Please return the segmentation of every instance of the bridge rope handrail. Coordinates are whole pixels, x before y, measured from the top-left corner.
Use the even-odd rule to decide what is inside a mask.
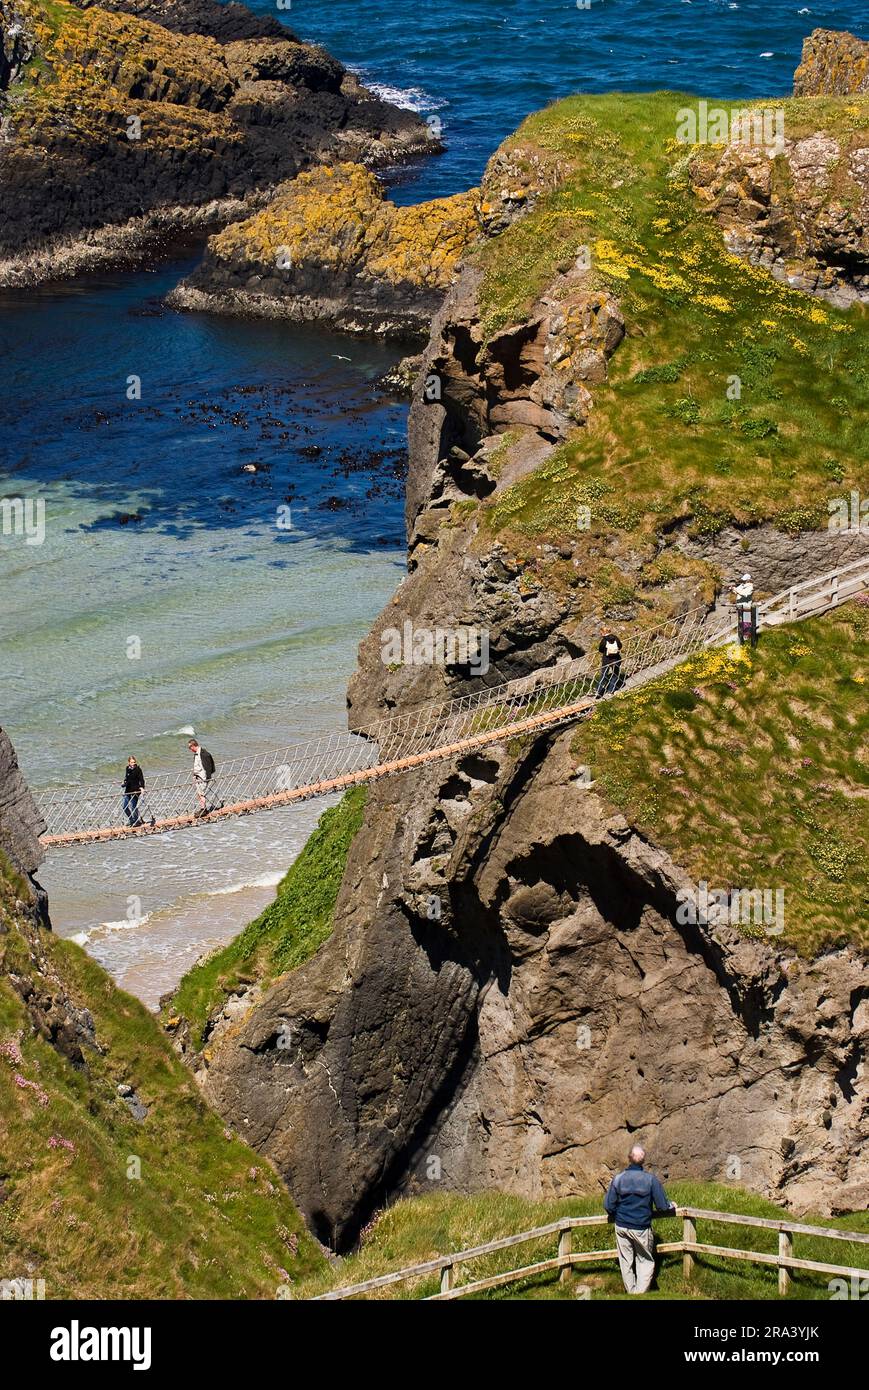
[[[446,747],[490,727],[493,715],[504,728],[514,723],[532,707],[570,705],[593,690],[600,674],[590,654],[545,667],[527,676],[381,718],[361,731],[327,732],[260,754],[222,762],[211,795],[251,799],[281,793],[376,766],[378,762],[396,762],[430,750],[438,743]],[[118,781],[51,788],[39,794],[39,805],[51,838],[75,830],[108,828],[107,816],[117,819],[123,794]],[[621,655],[626,678],[678,658],[702,645],[708,638],[708,607],[697,607],[684,616],[627,638]],[[143,805],[167,818],[190,804],[193,794],[190,770],[173,774],[158,774],[150,778]]]
[[[209,800],[221,806],[201,823],[319,795],[441,757],[496,741],[496,735],[565,723],[589,710],[600,675],[595,656],[588,652],[536,670],[525,676],[388,715],[360,730],[323,732],[273,750],[223,762],[209,788]],[[192,771],[152,776],[140,804],[143,826],[122,825],[122,789],[116,781],[50,788],[37,795],[47,830],[42,843],[55,844],[173,829],[195,823]],[[732,640],[736,629],[735,611],[723,619],[707,605],[700,605],[677,617],[627,636],[623,644],[621,689],[648,680],[705,647]],[[849,599],[869,585],[869,556],[773,596],[757,608],[772,621],[799,620]],[[815,588],[815,604],[805,594]],[[787,612],[774,611],[784,603]]]

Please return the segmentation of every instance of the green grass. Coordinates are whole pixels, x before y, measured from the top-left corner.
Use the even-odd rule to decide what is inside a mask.
[[[639,690],[602,704],[574,737],[571,750],[579,763],[588,765],[603,795],[699,882],[703,878],[711,888],[752,887],[785,889],[785,939],[806,956],[847,940],[867,944],[869,915],[869,708],[865,689],[869,671],[869,607],[855,602],[823,617],[763,633],[757,650],[742,648],[736,660],[724,648],[693,659]]]
[[[583,1216],[602,1212],[602,1194],[553,1201],[531,1201],[493,1191],[467,1196],[443,1193],[403,1200],[382,1212],[364,1233],[360,1249],[337,1268],[326,1268],[300,1288],[298,1296],[309,1296],[540,1226],[566,1215]],[[681,1255],[662,1255],[656,1288],[645,1297],[671,1299],[777,1299],[777,1275],[775,1269],[709,1256],[698,1257],[691,1282],[683,1280]],[[560,1284],[556,1273],[542,1274],[471,1298],[512,1299],[575,1299],[580,1292],[593,1299],[626,1297],[614,1259],[579,1266],[571,1278]],[[666,1184],[669,1197],[678,1204],[775,1219],[790,1215],[784,1209],[737,1186],[711,1183],[676,1182]],[[482,1278],[556,1255],[557,1235],[474,1260],[462,1270],[461,1281]],[[856,1243],[797,1235],[794,1239],[795,1256],[855,1268],[869,1268],[869,1247]],[[777,1233],[715,1222],[698,1221],[698,1238],[701,1242],[773,1253],[777,1251]],[[789,1297],[797,1299],[829,1299],[828,1276],[794,1271]],[[429,1276],[367,1295],[378,1298],[421,1299],[438,1291],[438,1276]],[[612,1248],[612,1227],[602,1226],[573,1231],[574,1251]],[[804,1223],[869,1232],[869,1213],[863,1212],[836,1219],[808,1215],[797,1218]],[[655,1220],[656,1235],[661,1242],[682,1239],[681,1218]]]
[[[869,485],[864,435],[869,365],[869,321],[864,307],[844,312],[790,288],[728,253],[718,224],[707,214],[687,183],[687,146],[675,142],[675,112],[695,99],[674,93],[620,94],[571,97],[528,119],[506,146],[521,164],[533,155],[552,171],[547,190],[528,214],[473,254],[485,274],[479,296],[487,334],[524,319],[558,269],[570,267],[580,245],[592,248],[590,286],[610,290],[620,302],[628,333],[611,359],[608,383],[591,387],[594,404],[588,423],[574,431],[537,470],[478,506],[484,534],[497,534],[520,555],[532,550],[534,540],[568,538],[579,544],[582,572],[594,582],[601,536],[620,536],[624,553],[653,545],[671,523],[682,521],[698,536],[713,536],[728,522],[748,527],[768,520],[793,533],[827,525],[828,501]],[[827,128],[846,143],[864,143],[869,125],[869,98],[784,100],[788,137]],[[591,529],[577,534],[577,506],[590,506]],[[655,604],[654,587],[641,570],[638,595]],[[775,179],[786,197],[785,161],[777,160]],[[741,399],[727,399],[728,384],[740,377]],[[847,187],[836,181],[831,197],[847,197]]]
[[[272,1167],[229,1131],[203,1101],[190,1073],[177,1058],[154,1017],[135,999],[115,987],[109,976],[76,945],[35,929],[24,921],[13,881],[0,869],[0,1094],[0,1269],[4,1278],[44,1279],[46,1299],[275,1298],[279,1286],[311,1276],[324,1261]],[[9,975],[31,979],[42,997],[66,991],[77,1007],[91,1011],[100,1051],[84,1048],[86,1068],[77,1068],[35,1030]],[[149,1112],[138,1122],[116,1090],[119,1083],[131,1085]]]
[[[204,1027],[211,1012],[242,982],[256,980],[266,984],[310,958],[331,933],[335,905],[351,843],[361,825],[368,789],[364,785],[348,791],[339,804],[323,813],[317,827],[278,887],[274,901],[229,944],[196,964],[183,978],[166,1013],[188,1019],[195,1044],[202,1045]]]
[[[46,44],[58,40],[66,26],[77,27],[80,21],[80,12],[72,5],[51,0],[24,0],[22,10],[26,20],[36,27],[37,45],[31,58],[23,67],[17,80],[10,84],[5,94],[0,93],[0,107],[3,103],[4,96],[10,100],[29,97],[53,82],[55,74],[45,55]]]

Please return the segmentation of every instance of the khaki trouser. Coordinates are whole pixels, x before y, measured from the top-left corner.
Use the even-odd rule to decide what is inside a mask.
[[[655,1271],[655,1241],[653,1229],[637,1230],[615,1226],[616,1245],[621,1273],[626,1290],[629,1294],[646,1292],[649,1288]]]

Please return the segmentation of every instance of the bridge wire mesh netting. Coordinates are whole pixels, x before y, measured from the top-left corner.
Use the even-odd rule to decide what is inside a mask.
[[[367,780],[411,759],[430,758],[457,745],[490,742],[501,730],[508,736],[513,726],[532,719],[547,727],[577,716],[575,706],[594,695],[600,676],[596,658],[588,654],[541,669],[525,677],[383,718],[360,733],[333,731],[254,756],[223,761],[208,788],[208,807],[258,809],[249,803],[281,804]],[[710,636],[707,608],[696,608],[683,617],[634,635],[624,642],[620,689],[675,663],[704,646],[732,635],[732,625]],[[48,789],[38,796],[49,839],[125,827],[122,790],[116,781]],[[137,809],[144,828],[192,816],[198,805],[190,769],[176,773],[151,776]]]

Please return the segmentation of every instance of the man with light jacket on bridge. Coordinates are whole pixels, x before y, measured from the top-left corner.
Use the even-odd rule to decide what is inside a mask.
[[[659,1179],[644,1170],[645,1150],[636,1144],[630,1151],[628,1167],[614,1177],[604,1198],[604,1207],[614,1224],[619,1265],[626,1290],[629,1294],[644,1293],[649,1289],[655,1270],[655,1241],[652,1225],[653,1214],[676,1214],[676,1208],[669,1200]]]

